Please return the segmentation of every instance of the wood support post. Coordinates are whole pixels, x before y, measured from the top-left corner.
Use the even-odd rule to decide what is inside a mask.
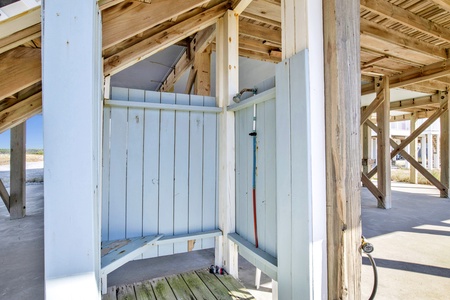
[[[101,45],[101,15],[96,1],[70,2],[62,2],[58,0],[47,0],[42,10],[43,16],[43,98],[45,103],[43,109],[44,118],[43,122],[44,134],[45,162],[44,170],[45,182],[44,190],[45,204],[44,210],[45,216],[44,232],[45,240],[45,287],[46,299],[101,299],[100,286],[100,213],[101,171],[101,136],[103,88]],[[66,159],[74,156],[77,159]]]
[[[327,274],[326,257],[327,253],[326,220],[326,188],[323,184],[326,180],[325,159],[325,122],[323,32],[323,10],[322,1],[308,0],[281,0],[283,61],[277,66],[276,137],[277,189],[277,209],[278,283],[279,299],[296,299],[327,298]]]
[[[227,111],[227,106],[232,103],[232,98],[238,91],[238,80],[239,76],[238,59],[238,27],[239,17],[232,11],[227,11],[223,17],[219,19],[216,26],[217,30],[216,45],[216,90],[218,106],[223,108],[223,112],[219,116],[219,146],[219,174],[218,183],[219,205],[219,227],[222,231],[224,235],[216,239],[215,256],[215,261],[216,265],[222,265],[226,269],[228,273],[237,278],[238,276],[238,258],[237,245],[228,239],[227,234],[235,232],[235,127],[234,112]]]
[[[417,138],[411,141],[410,146],[410,155],[413,159],[417,160]],[[417,169],[414,168],[413,165],[410,165],[410,178],[409,182],[415,184],[417,184]],[[415,113],[411,115],[410,126],[410,133],[413,133],[416,129],[416,127],[417,117]]]
[[[359,38],[359,1],[328,1],[323,1],[324,7],[325,59],[325,94],[326,120],[327,218],[328,246],[328,299],[360,299],[361,261],[359,250],[361,235],[361,220],[360,183],[361,177],[360,130],[360,97],[359,93],[360,79]],[[365,160],[369,157],[370,127],[363,125],[363,151]],[[363,167],[367,174],[367,167]],[[369,179],[366,183],[371,184]]]
[[[371,130],[368,126],[367,124],[363,124],[362,127],[362,159],[363,173],[366,174],[368,173],[370,168],[369,163],[370,156],[371,138]]]
[[[377,142],[377,164],[378,172],[377,179],[379,191],[384,195],[384,199],[382,199],[378,206],[380,208],[390,209],[392,205],[391,200],[391,163],[390,140],[390,135],[389,131],[390,127],[390,100],[389,77],[384,77],[382,78],[376,78],[375,83],[375,91],[384,93],[384,101],[381,106],[377,110],[377,123],[378,127]]]
[[[210,63],[211,57],[211,48],[209,47],[200,53],[195,53],[194,64],[194,72],[196,72],[194,87],[194,95],[210,96],[210,75],[211,61]]]
[[[10,200],[9,204],[10,218],[15,219],[23,218],[26,213],[26,122],[24,122],[11,129],[11,148],[10,171]]]
[[[441,183],[450,188],[450,158],[449,154],[450,146],[450,123],[449,112],[448,110],[442,114],[440,118],[440,150],[441,156],[440,160],[441,164]],[[448,105],[449,98],[447,92],[442,92],[438,95],[442,106],[446,103]],[[439,197],[445,198],[449,197],[445,192],[441,192]]]

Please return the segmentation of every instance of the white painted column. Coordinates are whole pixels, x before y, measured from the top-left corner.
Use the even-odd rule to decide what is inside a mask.
[[[410,150],[411,149],[410,144],[406,146],[405,150],[407,153],[411,153]],[[408,168],[409,170],[410,166],[409,162],[405,160],[405,168]]]
[[[418,156],[417,154],[418,140],[416,137],[410,144],[410,151],[409,153],[416,161]],[[417,184],[417,171],[411,164],[410,169],[410,178],[409,182],[415,184]],[[417,118],[415,113],[414,113],[411,118],[410,123],[410,133],[414,132],[416,129],[416,124]]]
[[[232,98],[238,91],[239,74],[238,61],[238,27],[239,16],[232,11],[228,11],[217,23],[216,48],[216,91],[218,106],[224,108],[223,112],[219,115],[219,180],[219,226],[225,235],[216,239],[215,256],[215,261],[216,265],[223,266],[227,272],[237,278],[238,276],[238,255],[237,246],[227,238],[227,233],[235,233],[235,127],[234,112],[227,111],[226,107],[232,103]]]
[[[43,99],[45,166],[44,170],[45,180],[44,192],[45,202],[45,218],[44,222],[45,244],[45,287],[46,299],[101,299],[99,274],[100,264],[100,206],[101,118],[102,71],[101,56],[101,21],[97,1],[68,1],[46,0],[43,8]]]
[[[435,169],[439,169],[440,167],[440,134],[437,134],[436,137],[436,154],[434,158],[434,167]]]
[[[326,200],[325,141],[324,72],[323,41],[323,24],[322,1],[310,0],[281,0],[282,26],[282,39],[283,59],[290,58],[303,51],[303,56],[293,58],[307,69],[290,69],[287,62],[281,62],[277,68],[277,99],[276,103],[277,125],[276,131],[277,139],[277,199],[278,287],[279,299],[320,299],[327,298],[327,262],[326,219]],[[292,90],[280,91],[279,83]],[[292,76],[291,82],[279,76]],[[279,92],[285,93],[283,97]]]
[[[434,155],[433,146],[432,133],[428,133],[427,138],[427,149],[428,165],[428,169],[430,169],[430,171],[433,167],[433,161]]]
[[[426,143],[426,136],[424,135],[420,135],[421,145],[420,152],[421,150],[421,163],[424,168],[426,168],[427,155],[426,154],[427,150]]]

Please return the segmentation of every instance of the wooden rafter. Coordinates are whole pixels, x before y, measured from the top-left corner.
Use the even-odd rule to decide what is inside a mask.
[[[36,7],[6,19],[7,20],[0,21],[0,39],[7,37],[17,32],[40,23],[41,21],[41,7],[37,5]]]
[[[241,16],[253,20],[263,23],[281,28],[281,22],[276,21],[265,17],[260,15],[256,15],[245,11],[241,13]]]
[[[432,45],[403,33],[386,27],[381,26],[373,22],[363,19],[360,20],[361,34],[364,35],[369,35],[377,39],[399,46],[438,58],[446,59],[447,57],[446,49],[438,46]]]
[[[110,47],[144,31],[176,17],[196,7],[201,6],[210,0],[187,0],[183,1],[171,0],[153,0],[151,4],[136,2],[125,2],[109,8],[103,12],[103,49]]]
[[[239,34],[244,35],[259,39],[265,41],[263,40],[269,41],[278,45],[281,47],[281,31],[275,30],[262,26],[250,23],[248,23],[240,22],[239,29]]]
[[[234,0],[232,4],[232,9],[235,13],[240,14],[243,12],[252,1],[253,0]]]
[[[0,134],[7,130],[23,122],[29,118],[41,112],[42,112],[42,91],[35,94],[1,111],[0,112]]]
[[[37,24],[22,30],[14,33],[4,38],[0,39],[0,53],[3,53],[41,36],[41,24]]]
[[[450,1],[448,0],[431,0],[431,2],[432,2],[439,6],[443,9],[447,11],[450,11]]]
[[[126,49],[104,60],[104,75],[112,75],[130,66],[187,37],[215,23],[215,21],[225,13],[228,7],[228,3],[225,2],[217,5],[205,11],[175,25],[144,40]]]
[[[0,100],[12,95],[35,83],[39,82],[41,79],[41,51],[40,49],[24,47],[18,47],[1,54],[0,55]]]
[[[360,2],[361,8],[367,9],[384,17],[400,23],[423,33],[434,37],[447,42],[450,42],[450,29],[444,27],[440,25],[423,18],[409,11],[398,6],[392,4],[384,0],[361,0]]]
[[[258,15],[281,23],[281,5],[280,1],[262,0],[253,0],[251,4],[247,7],[246,12],[247,12],[254,15]]]
[[[209,26],[209,27],[202,30],[196,34],[187,47],[189,48],[189,51],[186,50],[180,58],[173,69],[163,81],[160,91],[171,91],[175,83],[186,70],[191,67],[194,62],[195,52],[203,52],[212,42],[215,37],[216,30],[214,25]]]

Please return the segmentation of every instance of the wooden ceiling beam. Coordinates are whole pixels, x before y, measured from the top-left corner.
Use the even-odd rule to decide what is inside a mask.
[[[425,111],[421,112],[417,112],[406,114],[394,116],[390,116],[390,122],[396,122],[410,120],[414,117],[418,119],[428,118],[434,114],[436,112],[434,111]]]
[[[37,24],[22,30],[14,33],[4,38],[0,39],[0,54],[17,47],[41,36],[41,24]]]
[[[131,46],[104,60],[104,76],[112,75],[150,56],[187,37],[215,23],[228,9],[228,2],[223,2],[207,10],[177,24],[169,28]]]
[[[0,100],[12,95],[40,81],[41,79],[41,50],[36,48],[18,47],[1,54],[0,55]]]
[[[128,1],[118,4],[103,11],[103,49],[110,47],[144,31],[176,17],[190,10],[209,2],[209,0],[186,0],[182,1],[172,0],[153,0],[151,4],[138,2]]]
[[[445,10],[450,12],[450,0],[429,0],[440,7]]]
[[[245,22],[239,22],[239,33],[243,35],[255,38],[261,40],[265,41],[269,41],[273,43],[281,46],[281,31],[276,30],[266,27],[258,25]]]
[[[256,15],[245,11],[241,13],[241,16],[249,19],[257,21],[263,23],[281,28],[281,22],[276,21],[265,17],[260,15]]]
[[[237,14],[241,14],[247,7],[252,1],[253,0],[234,0],[232,4],[232,10]]]
[[[23,12],[19,14],[6,19],[7,20],[0,21],[0,40],[15,33],[22,30],[34,25],[41,23],[41,7],[40,5],[28,10]]]
[[[436,63],[420,68],[416,68],[409,70],[397,75],[390,77],[390,88],[404,87],[410,85],[431,80],[440,77],[445,76],[450,74],[450,59],[440,62]],[[374,86],[372,83],[363,85],[361,91],[363,96],[364,95],[375,92]]]
[[[369,35],[377,39],[399,46],[415,51],[432,56],[436,58],[445,59],[447,58],[447,54],[446,49],[419,40],[413,37],[407,35],[398,31],[381,26],[375,23],[361,18],[360,23],[360,28],[361,34]]]
[[[25,121],[33,116],[42,112],[42,93],[41,91],[1,111],[0,112],[0,134],[11,128]]]
[[[163,92],[171,91],[173,89],[174,85],[186,70],[192,66],[194,62],[195,52],[203,52],[212,42],[215,37],[216,31],[215,24],[208,27],[197,33],[190,43],[189,47],[189,51],[186,50],[180,58],[173,69],[164,80],[159,90]]]
[[[398,6],[392,4],[384,0],[361,0],[360,3],[361,8],[367,9],[386,18],[393,20],[416,30],[439,39],[446,42],[450,42],[450,29],[444,27],[440,25],[419,16],[409,11]]]
[[[276,1],[260,0],[253,0],[250,5],[246,8],[246,12],[251,14],[261,16],[281,23],[281,2]]]

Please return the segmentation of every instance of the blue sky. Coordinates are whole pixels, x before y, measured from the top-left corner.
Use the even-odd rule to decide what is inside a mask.
[[[43,149],[43,132],[42,113],[27,120],[26,136],[26,143],[27,149]],[[10,149],[10,130],[0,134],[0,149]]]

